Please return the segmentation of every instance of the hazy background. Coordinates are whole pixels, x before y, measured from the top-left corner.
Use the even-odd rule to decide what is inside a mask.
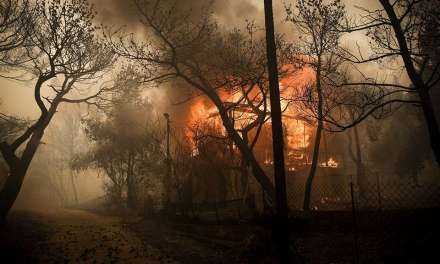
[[[38,152],[36,158],[33,162],[31,170],[26,179],[19,198],[15,206],[19,208],[29,206],[33,208],[36,206],[59,205],[56,195],[50,191],[51,185],[49,173],[56,174],[58,169],[49,164],[47,173],[38,172],[37,166],[41,166],[41,157],[50,156],[51,148],[41,147]],[[34,80],[24,81],[18,81],[0,78],[0,112],[28,119],[36,119],[40,113],[33,99],[33,90]],[[264,28],[263,0],[217,0],[213,5],[214,15],[225,30],[246,25],[246,21],[255,21],[258,26]],[[119,27],[126,26],[129,30],[139,32],[138,17],[135,9],[131,1],[123,0],[91,0],[99,14],[96,20],[97,24],[103,23],[108,26]],[[174,105],[178,98],[186,95],[187,91],[182,88],[178,90],[172,83],[164,87],[156,88],[149,88],[145,90],[146,95],[150,98],[158,113],[170,112],[175,126],[183,126],[189,110],[188,104]],[[78,174],[77,180],[79,197],[83,201],[103,195],[103,180],[94,170]],[[297,36],[291,24],[283,23],[285,18],[284,1],[274,1],[274,6],[276,29],[285,34],[286,38],[294,40]],[[357,17],[358,13],[355,5],[373,8],[377,1],[365,0],[361,1],[345,1],[350,16]],[[179,0],[178,2],[182,7],[197,10],[209,1],[203,0]],[[360,34],[350,34],[350,38],[345,40],[351,43],[358,41],[367,50],[366,42]],[[60,106],[60,112],[48,129],[59,130],[53,124],[62,123],[63,117],[62,113],[65,106]],[[43,141],[51,142],[51,133],[46,133]],[[87,113],[85,108],[79,108],[79,115]],[[371,73],[378,69],[368,66]],[[77,133],[81,133],[81,127],[77,126]],[[292,3],[295,1],[286,1],[286,3]]]

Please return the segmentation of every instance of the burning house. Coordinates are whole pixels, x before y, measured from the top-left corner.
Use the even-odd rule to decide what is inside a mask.
[[[241,198],[245,195],[263,196],[260,186],[252,176],[252,172],[233,143],[228,138],[217,109],[207,98],[197,97],[189,102],[188,127],[185,131],[185,136],[190,147],[194,163],[191,183],[192,201],[208,201],[234,199]],[[292,77],[288,77],[281,80],[283,117],[287,181],[291,207],[298,208],[303,199],[304,187],[311,165],[316,125],[315,120],[291,104],[300,93],[304,92],[303,88],[313,82],[313,72],[309,69],[303,69]],[[235,128],[252,147],[254,155],[265,172],[273,182],[273,168],[270,118],[270,106],[264,105],[260,92],[251,89],[239,91],[232,89],[218,90],[230,117],[234,122]],[[332,140],[334,136],[325,132],[321,142],[321,150],[314,185],[318,186],[323,185],[327,186],[345,184],[342,160],[343,156],[339,148],[332,148]],[[253,124],[262,110],[266,110],[261,127]],[[337,195],[330,189],[328,196],[334,196],[337,200]],[[202,193],[197,190],[209,190]]]

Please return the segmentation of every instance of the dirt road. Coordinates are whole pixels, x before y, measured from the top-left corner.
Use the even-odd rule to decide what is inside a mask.
[[[50,212],[27,211],[14,211],[10,214],[6,228],[0,230],[0,263],[168,263],[197,264],[271,263],[271,238],[267,228],[248,223],[228,224],[199,223],[181,219],[175,219],[127,217],[115,217],[78,210],[59,210]],[[436,257],[439,233],[438,223],[439,216],[438,211],[426,212],[418,211],[407,215],[399,214],[396,222],[391,220],[385,221],[386,231],[365,228],[359,235],[359,256],[362,263],[409,263],[433,263],[428,259]],[[352,263],[354,258],[353,235],[348,227],[331,228],[331,220],[321,217],[319,221],[296,231],[296,244],[299,253],[307,263]]]
[[[1,246],[4,255],[15,263],[25,262],[38,263],[179,263],[165,256],[159,251],[138,238],[128,227],[128,223],[123,219],[116,217],[99,215],[81,210],[67,210],[63,209],[49,212],[12,212],[9,218],[9,224],[0,234],[2,239]]]

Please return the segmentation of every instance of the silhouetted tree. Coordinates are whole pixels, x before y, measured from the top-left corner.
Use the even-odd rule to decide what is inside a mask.
[[[331,93],[332,88],[331,80],[335,78],[341,78],[337,72],[340,62],[335,54],[338,52],[340,38],[342,33],[338,30],[343,22],[346,13],[344,5],[338,0],[327,1],[321,0],[297,0],[296,5],[296,13],[290,6],[286,6],[287,20],[293,23],[298,28],[301,35],[299,46],[299,59],[303,59],[303,63],[314,71],[314,79],[312,84],[306,85],[305,96],[300,103],[306,109],[311,109],[311,115],[316,117],[317,123],[313,152],[312,161],[308,177],[306,182],[303,207],[304,210],[310,210],[310,200],[313,181],[319,161],[319,155],[322,132],[324,128],[324,118],[329,115],[332,107],[330,101],[336,99],[334,94]]]
[[[349,156],[356,166],[356,184],[358,185],[360,198],[362,199],[364,195],[367,190],[367,183],[368,183],[367,179],[366,170],[367,170],[364,159],[363,155],[359,125],[358,125],[347,131],[348,145],[348,152]],[[354,146],[354,152],[353,149],[353,144]]]
[[[0,142],[5,141],[9,141],[15,137],[24,130],[26,129],[29,122],[26,120],[0,113]],[[0,159],[0,187],[6,179],[8,174],[7,165],[4,160],[5,159]]]
[[[228,105],[219,92],[235,90],[242,84],[254,82],[263,72],[267,76],[265,47],[264,43],[251,34],[243,34],[236,31],[224,33],[218,29],[218,25],[213,20],[209,8],[203,9],[197,18],[191,17],[191,12],[184,8],[179,10],[179,1],[151,1],[137,0],[134,1],[141,16],[141,22],[149,32],[153,33],[151,38],[141,42],[137,36],[109,34],[108,38],[112,40],[115,51],[128,59],[135,61],[141,70],[145,81],[156,81],[160,82],[174,80],[178,80],[191,87],[208,98],[216,107],[221,120],[228,135],[246,159],[252,169],[254,176],[271,199],[275,197],[275,193],[272,182],[267,176],[256,159],[250,147],[237,130],[234,125],[233,119],[230,118]],[[280,60],[285,61],[286,51],[289,47],[282,39],[277,38]],[[236,102],[245,100],[243,96]]]
[[[8,141],[10,140],[25,129],[28,124],[28,121],[16,117],[5,115],[7,114],[0,113],[0,141]]]
[[[275,33],[273,17],[273,9],[271,0],[265,0],[264,3],[266,36],[266,47],[267,63],[269,79],[270,103],[272,127],[272,137],[273,155],[276,196],[276,220],[273,224],[274,239],[279,251],[280,259],[280,263],[290,263],[291,259],[290,252],[290,235],[288,221],[288,214],[285,169],[284,146],[282,115],[280,97],[278,69],[278,64],[276,50]]]
[[[438,30],[440,23],[440,16],[437,10],[440,3],[438,0],[430,1],[404,0],[391,1],[387,0],[379,0],[381,8],[373,11],[362,7],[364,21],[361,21],[354,26],[342,28],[348,32],[364,30],[370,39],[371,47],[373,54],[368,57],[364,56],[360,50],[356,53],[346,50],[344,58],[356,64],[387,61],[399,58],[403,63],[404,69],[410,81],[410,85],[404,85],[381,80],[377,78],[368,78],[363,82],[349,83],[344,85],[358,85],[379,87],[383,90],[379,104],[358,116],[358,123],[370,115],[388,105],[400,105],[404,103],[409,103],[422,108],[430,139],[432,150],[438,163],[440,163],[440,132],[431,97],[432,88],[440,82],[440,64],[438,60],[440,36]],[[337,127],[344,129],[355,124],[348,125],[337,125]]]
[[[23,61],[24,57],[23,56],[25,42],[32,32],[33,28],[34,10],[29,0],[2,0],[0,3],[0,65],[4,68],[8,66],[15,66]]]
[[[12,206],[21,188],[23,180],[47,127],[55,114],[59,105],[63,103],[86,103],[97,106],[101,103],[105,103],[103,96],[112,89],[104,84],[99,87],[93,82],[102,78],[114,61],[115,57],[111,49],[107,48],[104,43],[95,37],[95,27],[92,22],[95,13],[87,2],[78,0],[58,1],[37,1],[35,8],[35,15],[33,33],[26,40],[25,44],[29,73],[37,79],[33,88],[35,101],[41,113],[38,119],[22,134],[10,143],[3,141],[0,145],[0,150],[9,168],[9,175],[0,193],[0,217],[3,222],[8,212]],[[50,89],[50,93],[41,91]],[[21,146],[21,152],[17,153]]]

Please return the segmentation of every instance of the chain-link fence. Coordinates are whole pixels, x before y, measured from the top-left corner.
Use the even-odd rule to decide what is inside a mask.
[[[436,251],[429,248],[433,245],[432,238],[439,234],[437,226],[440,219],[440,183],[428,183],[420,184],[412,179],[383,180],[377,175],[372,175],[366,180],[356,183],[351,176],[342,177],[325,175],[327,179],[322,175],[318,175],[313,182],[311,197],[311,219],[306,231],[301,231],[298,240],[299,247],[303,247],[303,253],[309,262],[324,263],[425,263],[420,261]],[[289,180],[288,189],[288,201],[290,209],[294,212],[302,212],[306,178],[297,177]],[[321,247],[321,254],[315,254],[317,246]]]
[[[353,194],[356,205],[356,210],[406,210],[426,208],[434,208],[440,206],[440,183],[433,183],[420,185],[409,179],[405,179],[382,182],[380,179],[372,177],[373,179],[362,182],[362,184],[353,184]],[[323,181],[318,178],[314,181],[312,187],[310,208],[313,210],[326,211],[340,211],[351,210],[351,202],[352,196],[350,188],[350,176],[347,176],[345,181],[339,181],[335,182],[329,181]],[[291,210],[302,210],[305,190],[305,178],[297,178],[287,184],[288,200],[289,206]]]
[[[310,213],[306,213],[302,210],[304,198],[306,177],[298,175],[288,175],[287,189],[289,206],[292,213],[292,221],[293,237],[299,252],[308,263],[408,263],[407,259],[416,261],[412,263],[425,263],[419,261],[421,256],[428,256],[424,253],[432,242],[432,237],[440,233],[436,231],[440,218],[440,183],[433,182],[420,184],[412,179],[392,179],[380,178],[379,175],[369,175],[368,180],[357,181],[353,175],[317,174],[313,182],[311,196]],[[213,202],[195,202],[191,204],[174,204],[173,214],[214,222],[223,222],[231,220],[244,220],[249,219],[264,212],[264,196],[258,183],[253,180],[246,200],[241,199]]]

